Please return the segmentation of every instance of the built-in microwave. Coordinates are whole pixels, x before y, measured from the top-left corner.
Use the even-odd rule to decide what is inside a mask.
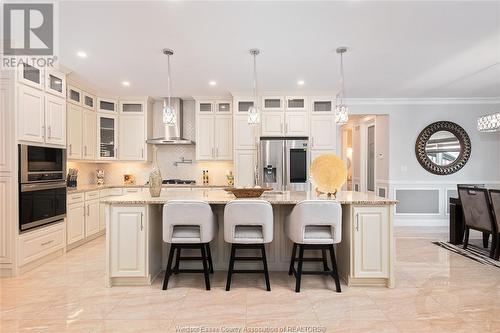
[[[44,147],[28,145],[19,145],[19,169],[20,173],[19,178],[21,184],[27,184],[31,183],[64,181],[66,172],[66,149],[60,148]]]

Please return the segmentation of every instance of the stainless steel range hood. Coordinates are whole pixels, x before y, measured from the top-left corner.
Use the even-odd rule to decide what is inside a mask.
[[[184,102],[179,98],[171,98],[171,103],[175,110],[177,122],[175,126],[168,126],[163,124],[162,119],[162,101],[155,102],[155,113],[153,118],[154,124],[153,130],[157,137],[148,139],[146,142],[149,144],[162,145],[192,145],[196,143],[193,140],[189,139],[184,136],[184,124],[186,120],[184,117]]]

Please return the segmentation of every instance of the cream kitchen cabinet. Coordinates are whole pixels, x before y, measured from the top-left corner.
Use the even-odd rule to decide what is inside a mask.
[[[44,93],[43,91],[24,85],[18,85],[17,107],[18,121],[18,140],[39,143],[44,143],[61,146],[66,146],[66,104],[64,99]]]
[[[337,127],[333,115],[312,115],[310,119],[310,143],[311,149],[336,149],[336,129]]]
[[[147,275],[146,270],[146,238],[147,232],[145,226],[147,220],[146,215],[146,208],[138,206],[136,207],[111,207],[111,222],[109,234],[110,235],[109,245],[111,258],[110,277],[144,277]]]
[[[390,224],[388,206],[370,206],[356,207],[353,207],[354,220],[353,227],[353,249],[354,253],[353,260],[353,276],[356,278],[389,278],[390,254],[391,246],[389,232],[391,227]]]
[[[14,171],[14,159],[15,153],[14,149],[15,145],[14,143],[15,139],[14,135],[15,131],[13,127],[15,114],[14,109],[14,86],[9,78],[0,77],[0,153],[0,175],[5,174],[9,174]]]
[[[12,177],[6,177],[0,176],[0,196],[3,200],[0,200],[0,238],[1,242],[0,247],[0,270],[3,264],[12,264],[14,257],[12,251],[12,245],[14,241],[13,223],[12,223],[14,216],[14,202],[13,197],[14,189]]]
[[[99,112],[112,113],[117,113],[117,111],[118,101],[114,99],[102,97],[98,97],[97,100],[97,107]]]
[[[233,106],[234,104],[233,112],[236,114],[246,115],[250,107],[254,106],[254,101],[253,97],[235,97],[233,100]]]
[[[308,121],[307,113],[303,112],[262,112],[261,117],[262,122],[261,126],[262,136],[308,136]]]
[[[198,114],[196,118],[196,160],[213,160],[214,158],[215,127],[214,119],[213,115]]]
[[[67,101],[74,104],[78,105],[82,105],[83,103],[83,91],[78,88],[68,85],[67,88]]]
[[[145,159],[146,144],[145,129],[145,121],[143,115],[121,115],[119,118],[119,155],[120,160],[127,160],[144,161]]]
[[[277,111],[284,111],[284,97],[278,96],[263,96],[261,99],[261,104],[262,112]]]
[[[26,63],[21,64],[23,65],[18,66],[18,77],[17,81],[23,84],[40,90],[44,90],[44,73],[42,68],[35,67],[30,65]]]
[[[24,141],[43,143],[45,142],[45,125],[44,102],[44,93],[40,90],[29,86],[19,85],[18,88],[17,104],[18,108],[18,139]]]
[[[327,115],[333,115],[335,104],[335,100],[333,97],[327,96],[316,96],[310,98],[311,104],[311,114],[314,115],[318,114],[318,115],[322,114]]]
[[[285,98],[286,104],[286,111],[291,111],[306,112],[307,110],[307,99],[306,97],[298,96],[288,96]]]
[[[57,251],[62,251],[65,246],[65,227],[64,222],[38,229],[19,235],[18,244],[18,266],[22,267],[27,264],[43,257]]]
[[[235,186],[254,186],[255,180],[255,171],[257,158],[256,157],[256,150],[236,150],[234,158],[235,178]]]
[[[96,135],[97,119],[95,111],[83,110],[82,135],[82,159],[87,160],[96,160],[96,150],[97,146],[96,141]]]
[[[67,155],[68,159],[82,159],[83,145],[83,114],[82,109],[74,104],[68,103],[67,106],[67,147]]]
[[[95,111],[96,100],[95,96],[92,95],[83,91],[82,94],[82,106],[90,110]]]
[[[114,115],[110,115],[98,114],[97,118],[98,134],[97,132],[98,148],[98,154],[97,158],[101,160],[118,160],[117,154],[118,133],[118,117]]]
[[[113,196],[119,196],[123,194],[123,189],[121,188],[111,188],[107,189],[103,189],[99,191],[99,198],[101,199]],[[106,226],[105,213],[105,204],[103,203],[99,203],[99,229],[100,231],[105,230]]]
[[[48,67],[45,71],[45,90],[46,92],[57,96],[64,99],[66,95],[66,77],[64,73],[57,71],[53,69],[48,69]]]
[[[238,150],[243,149],[257,149],[257,139],[259,135],[259,126],[253,125],[248,124],[248,117],[245,115],[234,115],[233,119],[234,137],[234,149]]]
[[[67,205],[67,243],[68,245],[84,239],[85,237],[85,219],[86,213],[85,204],[83,201]]]
[[[63,146],[66,146],[66,101],[62,98],[46,94],[45,97],[45,121],[46,135],[45,142],[51,144]]]
[[[233,138],[232,133],[232,116],[226,106],[222,108],[223,112],[219,110],[222,103],[228,103],[230,106],[230,101],[216,101],[212,102],[208,101],[197,101],[196,128],[196,160],[232,160],[232,142]]]
[[[93,235],[100,231],[100,223],[99,219],[100,215],[99,208],[99,199],[85,201],[85,238]]]
[[[128,115],[133,114],[145,114],[146,104],[144,101],[124,101],[120,100],[119,103],[119,109],[120,113]]]

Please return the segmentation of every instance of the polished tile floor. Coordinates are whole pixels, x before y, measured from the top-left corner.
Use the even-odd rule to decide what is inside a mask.
[[[500,270],[479,264],[431,244],[431,240],[441,240],[447,238],[442,229],[423,232],[422,230],[396,229],[396,288],[349,288],[344,286],[340,295],[333,291],[334,283],[325,277],[308,276],[304,278],[302,292],[298,294],[293,291],[293,280],[285,273],[271,274],[272,292],[264,291],[262,277],[235,275],[231,292],[224,291],[225,272],[217,272],[212,279],[212,292],[204,291],[202,277],[195,275],[173,276],[167,292],[161,290],[162,276],[150,287],[126,287],[104,288],[104,238],[97,239],[55,260],[19,277],[0,280],[1,314],[1,332],[199,332],[203,331],[243,332],[243,328],[260,332],[279,332],[283,327],[285,332],[293,332],[299,328],[328,332],[500,332]]]

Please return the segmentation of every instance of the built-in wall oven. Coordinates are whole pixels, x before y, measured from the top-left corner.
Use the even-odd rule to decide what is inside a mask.
[[[19,145],[19,229],[22,231],[63,220],[66,216],[66,184],[65,180],[66,168],[66,149],[34,146],[28,145]]]

